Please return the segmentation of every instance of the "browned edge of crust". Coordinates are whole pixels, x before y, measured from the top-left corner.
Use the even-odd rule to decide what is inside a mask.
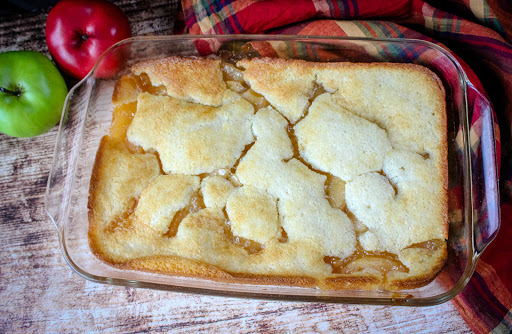
[[[430,272],[423,275],[419,276],[412,277],[405,280],[387,282],[386,288],[387,287],[392,290],[396,290],[409,289],[416,288],[424,286],[433,281],[440,272],[444,267],[446,263],[447,259],[447,246],[445,242],[442,251],[443,251],[443,255],[439,257],[439,261],[435,264]]]
[[[115,261],[109,256],[102,252],[97,240],[98,238],[98,227],[94,215],[94,203],[96,200],[96,192],[97,186],[100,182],[99,177],[100,171],[105,157],[107,142],[110,141],[115,144],[119,144],[125,147],[123,142],[116,139],[109,135],[104,135],[101,139],[97,152],[91,176],[87,209],[88,207],[88,217],[89,221],[88,238],[89,245],[92,252],[97,258],[106,263],[115,266]]]
[[[88,205],[87,203],[89,224],[88,237],[89,245],[93,254],[101,260],[110,264],[110,260],[102,253],[97,245],[97,223],[94,218],[94,203],[96,199],[96,192],[97,186],[99,182],[99,173],[104,160],[104,156],[106,149],[106,143],[108,139],[109,135],[106,135],[101,138],[92,171],[89,190]]]
[[[374,276],[363,275],[359,276],[346,276],[330,277],[323,280],[320,287],[324,289],[338,290],[343,289],[371,290],[374,290],[383,284],[383,280]]]
[[[145,65],[150,65],[170,63],[176,63],[178,62],[182,64],[190,64],[199,63],[203,64],[210,63],[220,63],[223,61],[219,59],[209,58],[203,58],[192,56],[185,57],[175,56],[168,57],[160,58],[155,58],[143,60],[136,63],[131,66],[130,69],[133,73],[140,70],[140,66]]]
[[[170,276],[197,278],[212,280],[217,282],[230,283],[245,283],[261,285],[273,285],[307,287],[316,287],[316,279],[311,277],[299,276],[258,275],[254,274],[246,274],[234,273],[223,270],[214,265],[209,264],[196,260],[168,255],[156,255],[143,258],[135,259],[120,263],[109,263],[117,268],[127,270],[139,270],[152,273]],[[176,271],[171,269],[181,269],[177,267],[185,268],[185,270]],[[165,266],[159,265],[163,262]]]

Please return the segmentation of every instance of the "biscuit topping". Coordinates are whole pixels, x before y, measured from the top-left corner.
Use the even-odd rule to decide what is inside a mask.
[[[169,57],[134,64],[131,73],[121,78],[114,88],[113,102],[114,108],[110,135],[103,138],[94,168],[89,199],[90,239],[92,250],[108,262],[134,269],[149,269],[171,274],[235,280],[242,277],[270,284],[290,284],[328,288],[398,289],[422,285],[435,277],[446,257],[447,220],[446,215],[445,136],[444,93],[432,73],[417,65],[323,63],[276,59],[243,59],[235,65],[212,59]]]
[[[301,153],[308,162],[318,169],[336,176],[345,181],[351,180],[356,176],[364,173],[381,170],[384,158],[391,147],[385,131],[374,124],[352,113],[335,103],[331,94],[326,93],[316,98],[310,108],[307,116],[294,127]]]
[[[222,168],[230,168],[237,160],[247,144],[253,142],[253,136],[251,132],[251,120],[254,110],[251,104],[241,98],[234,92],[226,91],[222,105],[218,107],[211,107],[185,101],[166,96],[157,96],[146,93],[139,94],[137,111],[127,131],[127,137],[130,142],[140,146],[145,150],[153,150],[158,152],[161,160],[163,169],[165,173],[189,174],[196,175]]]

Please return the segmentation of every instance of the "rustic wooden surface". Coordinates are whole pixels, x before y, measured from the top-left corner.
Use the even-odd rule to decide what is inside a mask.
[[[56,128],[45,134],[31,139],[16,139],[0,134],[0,333],[15,332],[143,332],[260,332],[264,333],[287,332],[338,332],[445,333],[449,332],[466,333],[470,331],[451,303],[429,308],[336,305],[316,303],[273,302],[214,297],[102,285],[87,281],[77,275],[68,267],[60,253],[56,230],[44,211],[44,193],[56,136]],[[0,17],[0,51],[30,49],[48,53],[44,38],[44,24],[47,12],[7,17]],[[116,2],[130,18],[134,35],[172,33],[175,4],[163,0],[153,1],[123,0]]]

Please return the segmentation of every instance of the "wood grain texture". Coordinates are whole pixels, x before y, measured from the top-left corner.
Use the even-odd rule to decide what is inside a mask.
[[[471,332],[450,302],[431,308],[417,308],[341,305],[314,303],[273,302],[204,296],[103,285],[90,282],[78,276],[67,266],[60,252],[57,234],[44,209],[44,193],[57,132],[56,127],[44,135],[27,139],[17,139],[0,135],[0,333],[19,332],[35,333],[50,332],[102,332],[113,333],[158,332],[197,333],[222,332],[269,333],[293,332],[302,333],[322,332],[329,333],[373,332],[408,333],[466,333]],[[44,24],[47,12],[0,18],[0,51],[30,49],[47,53],[44,37]],[[124,0],[115,2],[129,15],[134,35],[171,33],[176,2]]]

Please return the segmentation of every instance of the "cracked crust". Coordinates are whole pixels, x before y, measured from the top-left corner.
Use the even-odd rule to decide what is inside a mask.
[[[137,97],[137,113],[128,128],[128,142],[153,153],[133,154],[122,141],[104,137],[100,145],[92,174],[89,201],[89,239],[92,250],[99,258],[120,268],[212,279],[217,281],[256,284],[289,285],[330,289],[407,289],[422,286],[434,279],[446,261],[447,216],[446,120],[443,88],[435,75],[421,66],[397,64],[310,63],[296,60],[264,59],[242,60],[237,64],[245,69],[229,87],[246,86],[262,95],[256,102],[225,88],[220,60],[190,59],[174,57],[135,64],[131,70],[136,74],[147,73],[153,85],[164,85],[169,96],[117,91],[118,96]],[[408,270],[382,271],[387,262],[397,263]],[[165,233],[177,216],[177,232],[171,236]],[[331,266],[332,261],[345,262],[341,271]],[[158,158],[169,175],[161,175]],[[328,93],[317,96],[317,87]]]

